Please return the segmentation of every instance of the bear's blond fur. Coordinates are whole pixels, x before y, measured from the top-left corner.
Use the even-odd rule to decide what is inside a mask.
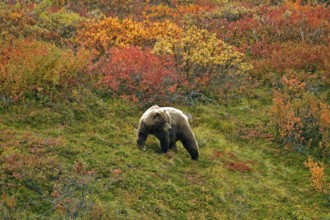
[[[156,105],[148,109],[142,116],[140,120],[138,131],[138,136],[137,143],[140,149],[146,150],[145,141],[148,135],[152,134],[159,139],[162,151],[165,153],[167,152],[169,148],[176,150],[176,143],[179,139],[185,148],[188,152],[193,160],[197,160],[199,156],[198,144],[196,140],[195,136],[189,124],[187,116],[181,111],[175,108],[171,107],[160,107]]]

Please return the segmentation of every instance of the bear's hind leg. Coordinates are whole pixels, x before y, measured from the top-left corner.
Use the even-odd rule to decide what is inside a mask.
[[[196,140],[194,136],[191,132],[185,133],[187,134],[182,135],[180,139],[183,145],[190,155],[192,160],[198,160],[199,156],[198,145]]]

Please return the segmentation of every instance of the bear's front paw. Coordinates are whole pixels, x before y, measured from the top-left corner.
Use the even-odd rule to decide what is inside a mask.
[[[140,150],[145,151],[146,151],[146,146],[144,145],[140,146],[138,146]]]

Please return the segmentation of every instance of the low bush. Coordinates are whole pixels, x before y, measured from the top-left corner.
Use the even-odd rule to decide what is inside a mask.
[[[327,193],[328,188],[330,191],[330,183],[327,187],[327,184],[325,174],[325,166],[321,163],[319,163],[312,158],[313,157],[308,157],[308,160],[304,162],[305,167],[309,168],[311,174],[310,181],[315,190],[322,193]]]
[[[233,98],[232,94],[239,94],[241,82],[246,76],[251,66],[244,61],[244,55],[236,50],[234,47],[218,39],[215,34],[210,33],[206,30],[201,30],[194,26],[192,26],[185,31],[175,39],[164,37],[166,38],[161,38],[157,41],[153,50],[157,54],[168,54],[174,56],[176,70],[180,79],[180,87],[182,90],[182,94],[189,99],[192,99],[197,96],[219,99]]]
[[[132,19],[128,18],[121,20],[116,17],[109,17],[99,20],[94,20],[85,23],[83,28],[78,33],[78,38],[80,43],[85,47],[92,48],[104,53],[112,47],[124,47],[135,46],[144,47],[153,46],[157,38],[166,36],[174,38],[181,32],[181,29],[175,24],[168,21],[158,22],[140,21],[136,21]]]
[[[32,36],[36,36],[39,40],[43,40],[53,42],[59,45],[67,44],[71,45],[74,41],[74,37],[77,30],[80,25],[84,20],[84,17],[82,17],[78,14],[64,8],[57,7],[53,1],[48,1],[46,0],[35,6],[33,12],[35,19],[36,23],[33,25],[27,28]]]
[[[285,74],[281,81],[281,88],[274,91],[273,98],[273,104],[271,112],[271,118],[278,131],[277,136],[282,144],[288,149],[294,149],[306,154],[312,154],[321,158],[328,158],[330,155],[330,132],[330,107],[326,100],[326,93],[318,91],[315,93],[316,88],[312,85],[314,77],[302,72],[299,73],[293,72]]]
[[[283,75],[288,69],[301,70],[315,75],[316,76],[320,73],[325,72],[329,72],[328,55],[330,52],[330,46],[322,45],[311,45],[304,42],[299,43],[288,42],[280,44],[270,44],[266,46],[255,45],[250,48],[252,48],[251,53],[256,57],[261,57],[252,60],[251,62],[253,65],[253,73],[261,79],[263,79],[273,84],[277,84]],[[326,73],[323,74],[325,77]]]
[[[0,94],[1,104],[5,104],[17,102],[23,102],[27,99],[39,100],[41,102],[47,102],[53,99],[63,99],[69,91],[71,91],[81,83],[90,81],[89,75],[86,70],[91,58],[91,53],[85,50],[79,50],[76,54],[68,49],[61,49],[52,44],[34,40],[25,39],[23,40],[5,41],[0,47]]]
[[[169,56],[159,56],[155,55],[149,50],[142,50],[136,47],[130,47],[126,48],[113,48],[108,52],[109,57],[100,59],[94,66],[94,70],[100,72],[99,89],[109,95],[115,97],[119,97],[145,105],[156,103],[165,103],[172,100],[172,95],[176,92],[177,84],[177,77],[174,66],[173,59]]]

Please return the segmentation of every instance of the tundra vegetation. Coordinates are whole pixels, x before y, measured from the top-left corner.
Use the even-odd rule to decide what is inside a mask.
[[[24,1],[9,0],[0,2],[0,219],[330,219],[330,69],[329,54],[330,12],[328,0],[235,0],[133,0],[93,1],[83,0],[38,0]],[[160,155],[158,140],[152,137],[147,140],[148,150],[142,153],[136,145],[136,135],[139,119],[143,112],[153,104],[176,107],[190,114],[192,128],[200,145],[200,159],[192,162],[182,145],[178,145],[178,151]]]

